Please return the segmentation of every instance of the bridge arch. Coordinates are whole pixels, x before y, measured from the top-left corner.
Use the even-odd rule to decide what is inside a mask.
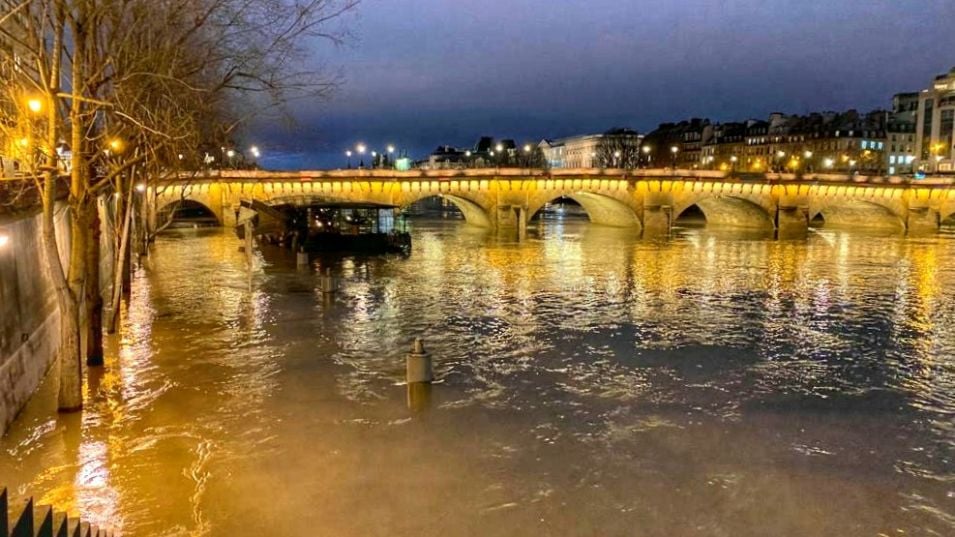
[[[877,202],[865,200],[839,199],[814,208],[810,213],[810,219],[815,220],[821,215],[824,226],[850,228],[863,228],[905,230],[905,221],[903,215],[893,208]]]
[[[161,201],[156,212],[157,222],[158,225],[163,225],[172,220],[189,218],[191,220],[205,220],[216,226],[222,226],[222,216],[218,214],[203,200],[197,199],[193,197],[185,197],[178,199]]]
[[[466,222],[472,225],[488,228],[492,227],[492,221],[489,212],[477,202],[459,195],[455,195],[444,193],[422,193],[421,195],[403,199],[400,205],[401,211],[414,203],[433,197],[445,199],[455,205],[461,212]]]
[[[752,229],[765,229],[770,230],[775,227],[774,216],[762,205],[754,201],[740,197],[720,195],[704,196],[694,197],[674,206],[673,217],[674,221],[694,205],[702,212],[706,220],[707,225]]]
[[[528,221],[536,216],[545,205],[561,198],[568,198],[578,203],[587,214],[590,221],[595,224],[613,227],[641,227],[640,218],[632,207],[620,200],[608,195],[589,192],[568,192],[551,197],[545,201],[538,201],[532,204],[527,212]]]

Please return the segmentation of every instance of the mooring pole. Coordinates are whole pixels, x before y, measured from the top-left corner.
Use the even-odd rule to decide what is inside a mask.
[[[296,255],[297,267],[302,268],[306,268],[309,264],[309,258],[308,253],[304,251],[304,247],[300,247]]]
[[[253,259],[252,255],[253,239],[253,229],[251,221],[248,221],[243,224],[244,228],[245,252],[247,257],[247,261],[251,269]]]

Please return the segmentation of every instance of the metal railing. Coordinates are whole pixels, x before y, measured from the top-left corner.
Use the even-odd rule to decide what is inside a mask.
[[[0,488],[0,537],[111,537],[119,535],[110,530],[102,529],[76,518],[69,517],[64,513],[56,512],[51,506],[35,506],[32,498],[27,499],[19,505],[15,505],[11,512],[8,500],[8,493],[6,488]]]

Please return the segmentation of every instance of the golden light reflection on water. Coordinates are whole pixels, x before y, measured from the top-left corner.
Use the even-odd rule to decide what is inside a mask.
[[[955,236],[911,240],[896,236],[814,231],[805,242],[682,228],[670,240],[641,241],[630,230],[603,228],[569,220],[543,224],[520,243],[452,223],[416,222],[411,259],[316,259],[315,270],[331,267],[342,288],[333,295],[320,292],[318,272],[295,270],[294,261],[258,251],[251,274],[233,236],[200,232],[175,233],[159,241],[146,269],[139,272],[104,373],[90,376],[85,414],[51,420],[48,385],[0,445],[0,473],[18,496],[27,495],[124,530],[126,535],[289,535],[293,534],[364,535],[462,534],[462,528],[481,528],[481,535],[550,534],[625,534],[640,526],[650,535],[678,535],[701,531],[725,535],[806,534],[872,535],[897,532],[945,534],[949,527],[946,451],[955,439],[955,369]],[[439,377],[427,396],[404,384],[403,358],[413,337],[424,337]],[[444,512],[423,522],[411,514]]]

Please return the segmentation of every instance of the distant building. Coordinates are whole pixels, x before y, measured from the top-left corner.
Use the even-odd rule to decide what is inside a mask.
[[[916,134],[916,147],[917,165],[921,170],[948,172],[955,171],[955,102],[955,66],[947,73],[936,77],[931,87],[919,93]]]
[[[885,168],[886,111],[876,111],[863,115],[851,110],[843,113],[825,112],[802,116],[777,113],[771,114],[767,121],[750,120],[744,124],[738,123],[703,125],[702,148],[699,162],[695,165],[708,169],[737,170],[759,172],[770,171],[787,172],[812,171],[853,171],[882,172]],[[695,144],[684,143],[679,150],[691,158],[696,155]],[[680,159],[680,165],[692,165],[688,159]]]
[[[914,170],[914,163],[916,159],[916,140],[917,112],[919,104],[919,93],[900,93],[893,96],[892,111],[887,113],[886,124],[886,146],[884,154],[886,160],[885,167],[889,175],[911,174]]]
[[[703,159],[704,136],[712,135],[713,127],[708,119],[693,118],[679,123],[661,123],[658,128],[646,135],[642,144],[646,148],[643,157],[646,165],[656,167],[699,168]]]
[[[632,129],[613,129],[604,133],[578,136],[552,140],[542,140],[538,145],[549,168],[591,168],[614,167],[636,167],[641,144],[643,137]]]

